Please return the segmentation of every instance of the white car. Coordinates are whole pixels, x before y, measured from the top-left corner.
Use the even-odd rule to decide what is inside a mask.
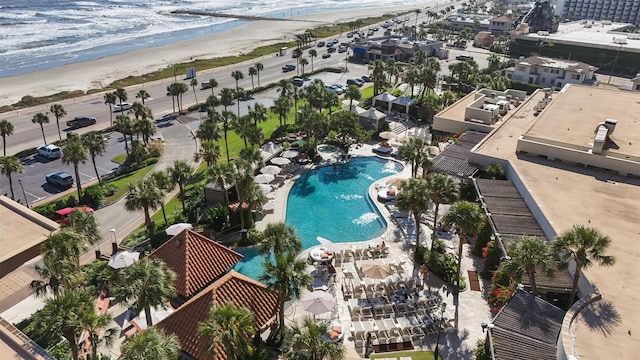
[[[113,112],[119,112],[131,109],[132,108],[132,104],[128,103],[123,103],[119,104],[115,104],[114,108]]]

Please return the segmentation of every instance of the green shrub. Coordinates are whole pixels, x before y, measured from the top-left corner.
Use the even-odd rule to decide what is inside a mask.
[[[491,228],[486,221],[481,227],[477,234],[476,238],[474,242],[472,250],[472,254],[476,256],[482,256],[483,248],[487,246],[488,243],[491,239],[491,232],[492,234]]]
[[[206,211],[205,220],[205,224],[215,232],[221,232],[225,230],[230,226],[229,217],[229,212],[228,208],[222,204],[218,204]]]
[[[83,190],[83,196],[81,201],[82,203],[91,207],[97,209],[103,205],[104,193],[102,186],[98,185],[94,185],[87,188]]]
[[[102,185],[103,193],[103,194],[105,197],[109,197],[115,194],[118,190],[117,186],[111,183],[106,183]]]

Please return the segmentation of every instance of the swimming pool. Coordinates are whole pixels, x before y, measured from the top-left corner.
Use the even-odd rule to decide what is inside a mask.
[[[332,153],[336,151],[337,151],[337,147],[332,145],[320,145],[317,147],[317,151],[323,153]]]
[[[369,186],[375,181],[402,171],[403,166],[395,161],[381,159],[377,157],[354,158],[346,163],[318,168],[304,173],[294,184],[288,195],[285,222],[295,228],[304,249],[318,245],[317,236],[336,242],[350,242],[365,241],[381,235],[386,230],[386,223],[367,193]],[[256,255],[256,250],[250,248],[239,251],[246,257],[233,268],[243,274],[256,279],[261,275],[264,258]]]

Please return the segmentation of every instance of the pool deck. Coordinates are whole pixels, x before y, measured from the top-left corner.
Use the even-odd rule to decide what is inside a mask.
[[[440,341],[440,354],[445,359],[471,359],[477,340],[485,337],[480,324],[491,321],[490,309],[485,300],[489,282],[481,281],[482,291],[472,291],[468,289],[459,294],[458,328],[447,334],[442,333]],[[378,180],[371,185],[368,192],[373,202],[384,217],[388,227],[381,236],[368,241],[353,243],[337,243],[335,247],[344,249],[354,246],[366,247],[370,245],[374,247],[384,241],[389,249],[389,256],[406,260],[405,268],[415,277],[416,272],[409,258],[409,248],[399,228],[390,220],[392,216],[384,205],[377,200],[378,188],[386,186],[388,181],[395,183],[396,178],[410,178],[410,167],[401,162],[405,167],[402,172]],[[256,222],[256,228],[261,231],[270,223],[285,222],[288,193],[299,175],[286,180],[276,191],[273,213],[265,215]],[[340,286],[344,277],[342,271],[337,271],[335,282],[338,307],[338,319],[346,330],[351,326],[351,317]],[[427,283],[432,289],[432,293],[437,293],[448,305],[447,313],[454,314],[455,305],[453,293],[436,276],[429,276]],[[463,248],[462,276],[467,277],[467,270],[481,270],[482,259],[472,257],[469,245],[464,243]],[[314,316],[305,311],[298,301],[286,309],[286,322],[300,321],[304,316]],[[365,144],[358,148],[352,147],[349,153],[354,157],[364,157],[377,156],[373,151],[373,144]],[[363,355],[356,352],[353,340],[345,335],[346,359],[361,359]],[[415,350],[434,350],[436,339],[434,335],[426,336]],[[429,244],[432,232],[430,227],[421,224],[421,238]],[[330,164],[339,157],[331,153],[321,153],[325,161],[319,166]],[[449,248],[456,249],[458,239],[456,235],[453,240],[445,240]],[[309,248],[298,255],[303,259],[308,260]],[[440,216],[446,212],[448,206],[441,206]],[[311,169],[316,165],[306,165],[305,169]],[[389,157],[380,157],[384,159],[397,160]],[[313,271],[313,266],[309,265],[309,272]]]

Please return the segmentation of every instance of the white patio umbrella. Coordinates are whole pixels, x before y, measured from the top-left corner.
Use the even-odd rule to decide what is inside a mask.
[[[118,269],[130,266],[138,260],[140,256],[140,253],[135,251],[125,250],[126,251],[121,251],[111,256],[109,260],[108,265],[114,269]]]
[[[272,165],[268,165],[261,168],[260,171],[263,174],[269,174],[274,175],[278,174],[283,170],[278,166]]]
[[[292,161],[288,159],[283,157],[277,157],[272,159],[269,161],[273,164],[282,166],[283,165],[289,165],[291,162]]]
[[[185,229],[192,230],[194,226],[188,223],[177,223],[168,227],[165,231],[166,235],[174,236],[180,233]]]
[[[258,184],[259,187],[261,191],[265,196],[270,193],[271,193],[273,189],[272,186],[265,184]]]
[[[271,174],[260,174],[254,177],[254,181],[259,184],[266,184],[272,182],[275,178],[275,176]]]
[[[287,150],[281,154],[282,157],[287,158],[294,158],[298,156],[299,154],[299,152],[294,150]]]
[[[301,303],[303,307],[306,311],[310,312],[316,315],[329,312],[333,309],[336,304],[336,302],[332,294],[328,292],[322,291],[313,291],[315,292],[308,293],[301,298]]]
[[[379,134],[379,137],[383,139],[389,140],[395,137],[396,135],[392,132],[388,131],[384,131]]]

